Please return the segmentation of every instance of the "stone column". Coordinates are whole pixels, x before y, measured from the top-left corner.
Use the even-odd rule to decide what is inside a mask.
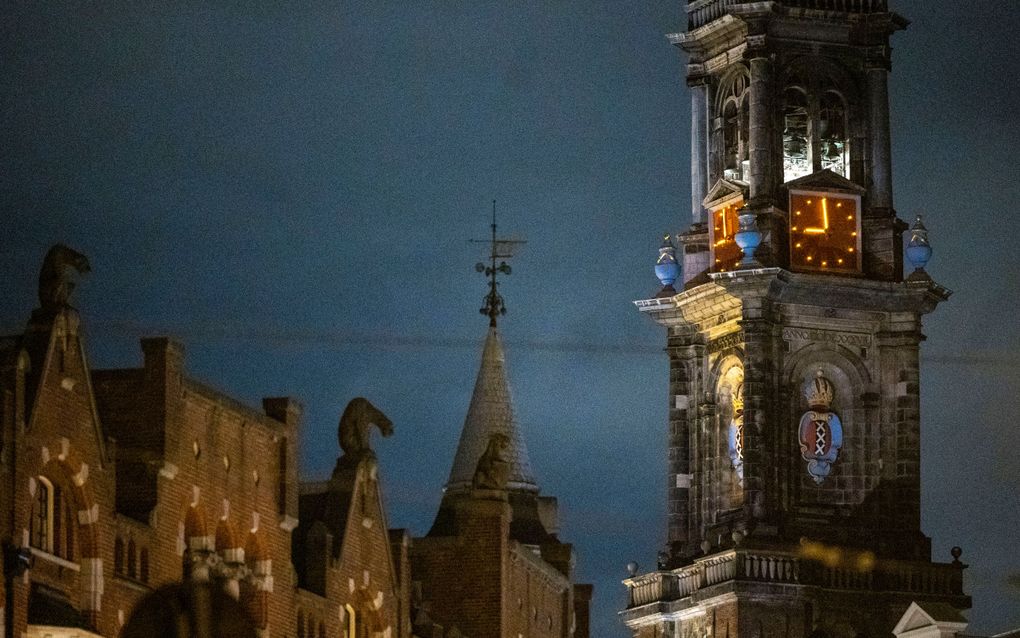
[[[705,346],[696,343],[696,335],[669,335],[667,346],[670,361],[668,454],[667,495],[668,539],[672,557],[688,555],[696,548],[701,538],[691,538],[692,527],[696,525],[696,512],[692,510],[692,505],[697,499],[697,494],[692,498],[691,489],[697,491],[694,478],[695,472],[693,457],[696,449],[695,436],[697,429],[697,407],[700,381],[699,373],[705,354]]]
[[[871,171],[870,208],[875,216],[887,216],[892,214],[893,204],[891,166],[891,145],[888,94],[888,64],[883,62],[870,64],[867,72],[870,146],[871,150]]]
[[[771,142],[771,121],[772,115],[770,107],[771,61],[766,55],[763,48],[757,48],[753,53],[749,48],[750,70],[749,116],[750,206],[757,208],[772,203],[773,191],[772,162],[773,150]]]
[[[774,378],[772,363],[774,359],[773,336],[773,325],[761,316],[761,307],[748,309],[748,305],[759,305],[761,301],[744,299],[745,307],[741,323],[744,351],[744,508],[748,520],[760,521],[765,517],[766,499],[771,476],[770,457],[767,447],[770,442],[765,440],[765,426],[767,407],[769,400],[770,380]]]
[[[688,84],[691,96],[691,214],[692,224],[700,224],[705,222],[705,212],[703,203],[708,187],[708,79],[702,77],[688,79]]]

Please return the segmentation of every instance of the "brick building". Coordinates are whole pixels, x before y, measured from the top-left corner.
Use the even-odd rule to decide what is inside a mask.
[[[332,476],[327,482],[299,484],[296,453],[301,407],[291,398],[265,398],[257,411],[187,376],[182,346],[166,338],[143,339],[140,368],[95,371],[86,360],[81,316],[69,303],[74,270],[88,271],[87,259],[60,245],[48,253],[40,280],[40,302],[22,334],[0,338],[0,532],[4,558],[0,583],[0,637],[117,636],[136,603],[156,586],[188,579],[219,582],[248,609],[262,638],[409,638],[413,636],[571,636],[586,636],[587,610],[570,581],[571,551],[535,520],[539,507],[551,510],[531,483],[523,500],[503,485],[483,492],[468,489],[445,541],[388,529],[379,482],[379,465],[369,443],[374,427],[387,436],[393,429],[388,419],[364,399],[354,399],[343,413],[338,431],[340,454]],[[447,581],[470,584],[453,597],[435,593]],[[458,451],[458,462],[474,467],[482,450]],[[488,380],[497,355],[487,344],[482,375]],[[482,592],[503,602],[517,601],[516,612],[481,601]],[[509,531],[529,529],[526,538]],[[574,620],[575,603],[583,613]]]
[[[920,516],[920,353],[922,318],[951,294],[923,271],[931,252],[920,218],[911,229],[907,253],[916,270],[903,277],[903,223],[893,208],[888,93],[891,35],[908,24],[881,0],[780,0],[776,2],[690,1],[687,30],[669,37],[689,55],[687,78],[691,99],[692,226],[680,236],[681,256],[666,239],[656,268],[665,288],[654,298],[636,302],[640,311],[665,328],[669,367],[668,476],[668,543],[656,571],[627,578],[630,601],[622,617],[635,636],[683,635],[880,637],[927,627],[946,636],[961,631],[970,600],[962,590],[963,566],[955,549],[950,563],[933,561]]]
[[[476,638],[494,638],[587,636],[588,608],[592,592],[591,585],[573,584],[574,553],[571,545],[558,540],[557,499],[540,494],[515,417],[505,370],[505,355],[494,319],[483,346],[482,360],[452,468],[435,521],[427,536],[413,540],[410,557],[412,573],[418,582],[423,608],[432,619]],[[485,480],[481,461],[493,450],[500,450],[502,475],[495,481]],[[460,563],[462,570],[451,570],[443,566]]]

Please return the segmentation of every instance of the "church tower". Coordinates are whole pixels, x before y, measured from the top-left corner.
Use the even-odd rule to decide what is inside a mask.
[[[919,406],[921,319],[951,294],[923,271],[932,251],[919,218],[912,226],[906,254],[916,268],[903,276],[903,224],[893,205],[888,98],[891,35],[909,24],[882,0],[694,0],[687,5],[688,29],[669,38],[688,54],[687,78],[691,99],[691,227],[679,236],[680,256],[667,236],[655,269],[665,287],[654,298],[635,302],[639,310],[667,329],[669,380],[667,546],[655,571],[626,579],[630,600],[623,618],[633,635],[888,637],[912,602],[955,612],[971,604],[962,591],[962,564],[955,549],[951,563],[932,563],[930,541],[920,526],[920,423]]]

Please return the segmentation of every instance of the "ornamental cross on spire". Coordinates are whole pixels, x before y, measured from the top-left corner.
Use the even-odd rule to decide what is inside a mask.
[[[468,240],[473,243],[485,243],[489,244],[488,266],[483,262],[476,263],[476,271],[485,275],[489,280],[489,292],[484,298],[480,313],[489,317],[489,327],[496,327],[498,316],[506,314],[506,309],[504,301],[498,290],[497,274],[501,273],[507,275],[511,274],[511,267],[504,261],[513,256],[514,251],[521,245],[525,244],[526,240],[497,237],[496,211],[496,201],[493,199],[491,231],[491,238],[482,240]]]

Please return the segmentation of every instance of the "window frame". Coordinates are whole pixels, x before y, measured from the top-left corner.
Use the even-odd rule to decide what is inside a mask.
[[[743,195],[739,193],[735,193],[729,197],[713,202],[711,207],[707,208],[710,223],[708,224],[709,232],[710,258],[709,272],[725,272],[736,270],[736,266],[719,265],[716,249],[720,241],[732,242],[737,251],[737,257],[738,262],[742,257],[742,253],[735,243],[735,235],[738,228],[735,227],[730,239],[716,238],[715,223],[716,216],[722,210],[725,218],[725,210],[731,206],[736,208],[738,215],[745,202]]]

